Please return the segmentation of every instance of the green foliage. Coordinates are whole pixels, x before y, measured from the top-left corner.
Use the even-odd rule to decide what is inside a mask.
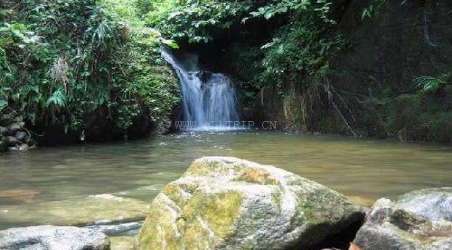
[[[170,72],[165,72],[165,78],[153,75],[161,73],[151,69],[162,67],[162,62],[157,60],[159,53],[158,49],[160,42],[175,46],[172,41],[163,39],[159,33],[143,26],[135,8],[129,1],[115,0],[104,0],[100,2],[93,0],[52,0],[48,1],[26,0],[16,5],[5,5],[6,11],[12,13],[0,26],[0,105],[8,104],[11,108],[23,113],[25,120],[36,127],[45,127],[49,125],[65,127],[66,131],[78,133],[88,128],[88,119],[106,111],[114,128],[125,132],[139,116],[147,116],[155,122],[163,120],[177,100],[176,86]],[[160,102],[154,100],[161,97]]]
[[[320,30],[312,29],[310,25],[305,25],[297,23],[285,27],[281,29],[279,35],[274,38],[272,42],[268,43],[262,47],[266,52],[263,62],[264,70],[259,76],[259,80],[264,86],[275,84],[281,85],[286,82],[297,82],[301,84],[308,84],[302,79],[308,79],[321,78],[327,74],[329,69],[329,60],[334,53],[341,49],[344,43],[340,36],[332,38],[324,37]]]
[[[309,1],[305,0],[285,0],[281,1],[270,1],[265,5],[260,7],[255,11],[250,12],[251,17],[263,17],[268,20],[275,16],[292,13],[299,14],[315,13],[319,17],[326,23],[334,23],[334,21],[329,18],[330,8],[332,3],[328,0]],[[245,18],[244,21],[248,20],[250,18]]]
[[[159,6],[156,11],[151,11],[147,16],[147,21],[148,25],[155,26],[166,35],[176,40],[187,40],[191,43],[207,43],[212,41],[215,35],[229,28],[235,23],[240,23],[241,17],[248,13],[250,6],[249,1],[218,1],[211,0],[207,1],[188,1],[178,4],[174,1],[163,1],[157,5]]]

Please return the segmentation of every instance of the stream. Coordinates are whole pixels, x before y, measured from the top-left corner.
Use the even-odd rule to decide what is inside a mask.
[[[450,147],[434,145],[404,144],[391,141],[379,141],[367,139],[357,139],[334,136],[319,136],[290,134],[279,132],[232,132],[191,132],[155,137],[143,140],[112,144],[73,146],[53,148],[41,148],[24,153],[8,153],[0,157],[0,228],[47,223],[59,223],[60,221],[43,221],[44,214],[34,209],[49,210],[58,207],[59,218],[75,213],[78,220],[68,224],[82,223],[79,218],[91,216],[92,212],[83,213],[75,209],[88,206],[78,201],[84,197],[96,195],[114,194],[124,198],[131,198],[148,204],[163,187],[167,183],[178,178],[193,160],[202,156],[233,156],[279,167],[316,181],[343,193],[358,203],[368,205],[380,197],[392,197],[416,189],[432,187],[452,186],[452,151]],[[100,205],[94,203],[93,208],[104,209]]]

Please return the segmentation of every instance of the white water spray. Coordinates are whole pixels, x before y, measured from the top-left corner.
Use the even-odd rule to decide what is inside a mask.
[[[180,81],[183,100],[183,106],[184,124],[182,129],[189,130],[202,130],[207,131],[214,130],[218,131],[225,130],[242,129],[233,122],[237,122],[239,118],[236,106],[237,104],[235,90],[230,79],[225,75],[218,73],[212,73],[199,70],[196,59],[191,58],[183,62],[179,61],[172,53],[165,49],[162,49],[162,56],[174,69]]]

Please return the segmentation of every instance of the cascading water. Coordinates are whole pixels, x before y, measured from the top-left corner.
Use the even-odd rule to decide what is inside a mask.
[[[196,60],[190,59],[183,62],[179,61],[170,51],[162,48],[162,56],[174,69],[180,81],[183,100],[183,111],[184,119],[183,123],[179,128],[183,130],[224,130],[241,129],[236,123],[239,118],[236,105],[237,106],[235,90],[230,79],[225,75],[218,73],[212,73],[199,70]]]

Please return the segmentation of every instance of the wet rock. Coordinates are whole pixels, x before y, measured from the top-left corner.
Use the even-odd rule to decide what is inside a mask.
[[[18,147],[18,151],[25,152],[23,151],[28,151],[30,148],[31,147],[27,145],[29,144],[23,144]]]
[[[8,145],[11,146],[15,146],[21,143],[16,137],[12,136],[7,136],[6,139]]]
[[[17,151],[24,152],[29,150],[30,146],[29,146],[26,144],[18,144],[14,146],[7,148],[11,151]]]
[[[86,250],[106,250],[110,249],[110,242],[106,235],[100,232],[89,229],[86,229],[74,227],[39,226],[32,226],[34,227],[16,228],[0,231],[0,249],[5,250],[15,250],[19,249],[30,250]]]
[[[14,135],[17,131],[21,130],[24,126],[25,125],[24,122],[17,122],[15,123],[14,123],[8,126],[8,132],[10,135]]]
[[[411,192],[404,195],[400,197],[397,203],[398,208],[426,218],[433,221],[444,220],[452,222],[452,186],[447,188],[425,189]]]
[[[437,188],[433,189],[427,189],[411,192],[401,196],[395,201],[383,198],[376,202],[366,217],[366,222],[359,230],[354,241],[357,245],[363,249],[405,249],[409,250],[434,249],[452,249],[452,188]]]
[[[204,83],[205,83],[211,78],[213,73],[208,71],[198,71],[196,74],[197,77]]]
[[[317,249],[336,246],[320,244],[331,236],[339,234],[343,231],[350,231],[351,226],[361,222],[363,215],[361,208],[353,204],[342,195],[324,186],[281,169],[229,157],[205,157],[195,161],[181,178],[167,185],[161,193],[152,202],[150,211],[138,237],[139,249],[282,249],[293,247],[304,249],[321,245]],[[342,239],[348,242],[352,239]]]
[[[25,142],[25,141],[27,138],[27,133],[23,131],[17,131],[15,135],[15,138],[20,141]]]
[[[103,232],[104,233],[109,236],[120,236],[129,235],[129,236],[138,234],[138,232],[141,227],[143,223],[143,221],[139,221],[135,222],[115,223],[98,223],[86,227],[94,230]]]

